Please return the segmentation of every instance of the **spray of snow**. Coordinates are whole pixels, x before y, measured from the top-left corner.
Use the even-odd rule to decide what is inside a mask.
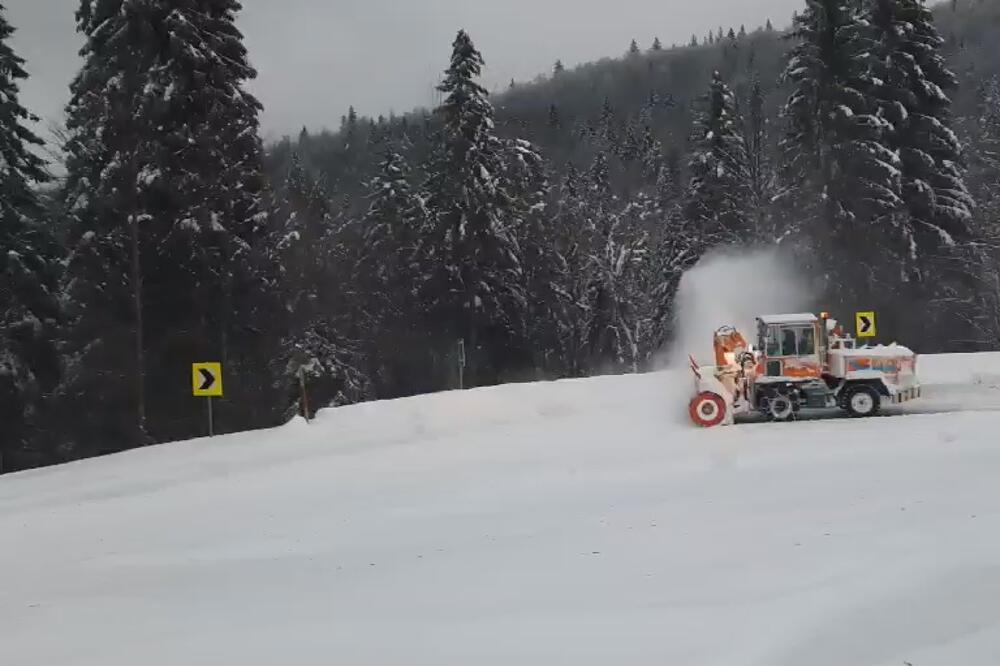
[[[775,249],[748,250],[744,248],[723,248],[707,253],[698,264],[684,275],[679,286],[676,303],[675,341],[660,365],[685,366],[689,354],[701,363],[712,363],[712,333],[724,325],[736,326],[752,344],[755,337],[754,317],[766,314],[809,312],[812,304],[807,279],[797,274],[790,262]]]

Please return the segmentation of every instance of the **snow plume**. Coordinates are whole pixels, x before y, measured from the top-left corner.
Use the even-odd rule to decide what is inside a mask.
[[[701,363],[712,363],[712,335],[720,326],[731,325],[740,330],[752,345],[756,340],[755,317],[765,314],[809,312],[812,304],[808,279],[798,274],[788,259],[777,248],[753,249],[727,247],[714,250],[708,253],[682,277],[676,299],[674,340],[666,356],[659,365],[685,365],[689,354]]]

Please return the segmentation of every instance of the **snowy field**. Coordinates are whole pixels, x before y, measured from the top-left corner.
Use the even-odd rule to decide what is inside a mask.
[[[0,664],[7,666],[242,666],[594,664],[826,666],[1000,664],[1000,378],[1000,354],[920,358],[928,398],[882,417],[696,430],[684,420],[690,380],[683,372],[511,386],[329,410],[310,426],[298,421],[275,430],[180,443],[0,478]]]

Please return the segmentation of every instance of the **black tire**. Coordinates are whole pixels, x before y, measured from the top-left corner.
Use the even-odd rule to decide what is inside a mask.
[[[841,408],[854,418],[863,418],[877,415],[881,407],[881,396],[875,388],[869,385],[862,384],[846,387],[840,401]]]
[[[800,409],[800,405],[795,392],[785,388],[767,390],[761,395],[758,406],[759,411],[770,421],[779,422],[784,422],[792,420],[796,417]]]

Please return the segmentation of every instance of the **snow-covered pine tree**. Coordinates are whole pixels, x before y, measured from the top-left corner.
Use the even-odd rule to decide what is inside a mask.
[[[1000,204],[1000,180],[995,175],[1000,172],[1000,75],[992,77],[983,83],[978,91],[979,105],[975,126],[974,157],[974,167],[972,175],[972,181],[977,199],[986,209],[980,217],[996,220],[1000,219],[1000,207],[993,204]]]
[[[590,302],[591,286],[593,282],[593,267],[590,259],[593,234],[586,196],[586,187],[583,176],[573,164],[569,162],[559,187],[554,189],[554,196],[552,222],[548,229],[553,236],[555,252],[554,275],[550,285],[555,297],[551,311],[556,333],[555,339],[559,362],[558,371],[564,376],[578,377],[586,375],[589,364],[589,336],[594,313]]]
[[[629,50],[628,48],[627,55],[630,57],[637,57],[641,52],[637,42],[634,38],[630,43]]]
[[[885,264],[886,238],[902,205],[899,157],[886,143],[892,125],[879,115],[866,92],[871,86],[865,24],[854,0],[808,0],[806,10],[795,18],[791,36],[797,43],[790,53],[783,78],[793,90],[782,112],[790,126],[784,142],[786,182],[783,203],[790,208],[789,216],[799,220],[812,248],[816,273],[825,272],[829,285],[849,300],[852,285],[864,292],[875,279],[874,272]]]
[[[974,204],[964,180],[962,147],[951,127],[951,102],[946,92],[957,85],[957,78],[947,67],[941,51],[944,41],[935,27],[932,12],[921,0],[870,0],[867,19],[871,26],[872,60],[875,75],[870,92],[878,99],[880,115],[893,125],[886,138],[887,146],[901,156],[903,196],[909,215],[900,228],[912,260],[916,260],[917,248],[933,250],[943,245],[949,246],[968,237]]]
[[[300,382],[305,379],[310,413],[329,406],[356,402],[370,396],[369,383],[363,367],[363,352],[351,339],[349,327],[350,303],[345,290],[323,288],[331,284],[348,284],[353,275],[346,267],[349,253],[342,248],[343,232],[336,224],[323,186],[305,167],[297,154],[293,153],[284,182],[277,191],[277,201],[272,214],[274,231],[269,241],[271,263],[280,271],[273,293],[281,302],[281,311],[272,315],[281,322],[281,341],[271,363],[276,394],[287,408],[283,413],[284,418],[302,412]]]
[[[19,82],[27,78],[23,61],[8,44],[15,29],[7,22],[5,9],[0,7],[0,115],[0,424],[0,473],[52,461],[28,457],[28,450],[40,447],[41,411],[43,399],[58,379],[59,365],[54,343],[58,311],[55,292],[57,258],[54,241],[43,220],[42,212],[34,187],[49,180],[44,163],[32,150],[43,143],[26,125],[36,119],[19,101]]]
[[[484,88],[478,83],[484,60],[466,32],[460,30],[454,42],[451,63],[439,88],[446,97],[437,111],[443,125],[437,152],[432,160],[425,188],[430,219],[422,239],[422,259],[432,278],[424,284],[423,297],[428,317],[440,327],[438,339],[448,346],[443,352],[452,351],[459,340],[464,341],[467,363],[465,376],[468,386],[495,383],[504,369],[516,363],[516,345],[523,335],[526,304],[520,254],[512,224],[516,221],[516,207],[504,178],[506,148],[494,132],[494,111]]]
[[[720,243],[739,242],[747,238],[752,227],[751,214],[752,198],[749,161],[744,133],[743,121],[738,112],[735,97],[718,72],[713,75],[710,91],[703,102],[704,106],[696,120],[692,135],[692,154],[689,167],[691,178],[685,209],[686,219],[702,231],[705,249]]]
[[[427,384],[425,378],[429,376],[429,342],[426,329],[420,325],[419,312],[414,306],[414,297],[419,291],[420,274],[417,258],[420,227],[426,217],[422,201],[410,186],[410,167],[396,145],[389,144],[386,148],[377,174],[368,185],[368,209],[361,223],[363,232],[361,253],[357,261],[355,282],[358,293],[357,319],[361,321],[361,344],[368,357],[378,397],[394,397],[433,390],[440,387]]]
[[[270,423],[267,366],[259,354],[267,322],[260,319],[257,298],[269,279],[257,273],[267,218],[262,204],[261,143],[258,132],[259,103],[244,87],[255,76],[235,23],[241,4],[235,0],[193,0],[180,4],[165,1],[81,0],[76,23],[84,38],[83,67],[72,83],[68,109],[67,178],[63,196],[72,214],[70,236],[74,249],[65,292],[76,316],[69,340],[73,370],[66,391],[83,402],[101,399],[101,409],[80,408],[119,420],[131,412],[131,423],[94,423],[94,429],[80,428],[80,437],[111,451],[156,439],[190,436],[203,430],[202,419],[191,411],[179,379],[194,358],[217,358],[226,363],[230,392],[217,408],[219,427],[225,429]],[[150,382],[175,387],[146,400]],[[100,376],[102,391],[81,390]]]
[[[650,50],[653,52],[657,52],[662,51],[663,47],[661,42],[658,37],[654,37],[654,41],[653,42]]]
[[[629,308],[628,295],[618,288],[619,267],[612,264],[621,251],[620,235],[621,217],[620,203],[612,188],[609,157],[602,151],[598,151],[586,176],[583,196],[586,203],[585,231],[587,238],[589,264],[587,274],[590,280],[587,296],[591,314],[586,338],[589,349],[588,367],[592,372],[604,367],[619,367],[625,362],[626,352],[624,347],[626,335],[622,329],[623,313]]]
[[[754,237],[761,242],[771,242],[777,240],[781,232],[774,226],[771,208],[771,201],[776,194],[777,178],[772,159],[772,148],[770,144],[770,131],[769,120],[765,106],[765,96],[759,78],[755,75],[752,80],[747,107],[746,129],[752,224]]]
[[[565,71],[565,66],[561,60],[556,60],[556,61],[553,67],[553,73],[555,77],[561,74]]]
[[[541,378],[561,373],[559,332],[554,311],[560,306],[554,284],[559,272],[560,261],[557,244],[557,235],[548,206],[550,195],[546,163],[535,146],[526,140],[516,139],[508,142],[507,151],[508,169],[505,178],[514,207],[513,214],[518,243],[522,254],[523,276],[527,305],[525,337],[521,344],[530,358],[536,377]]]
[[[664,164],[664,152],[662,144],[656,137],[651,126],[648,124],[644,126],[637,150],[637,156],[642,168],[642,184],[647,187],[656,184]]]

